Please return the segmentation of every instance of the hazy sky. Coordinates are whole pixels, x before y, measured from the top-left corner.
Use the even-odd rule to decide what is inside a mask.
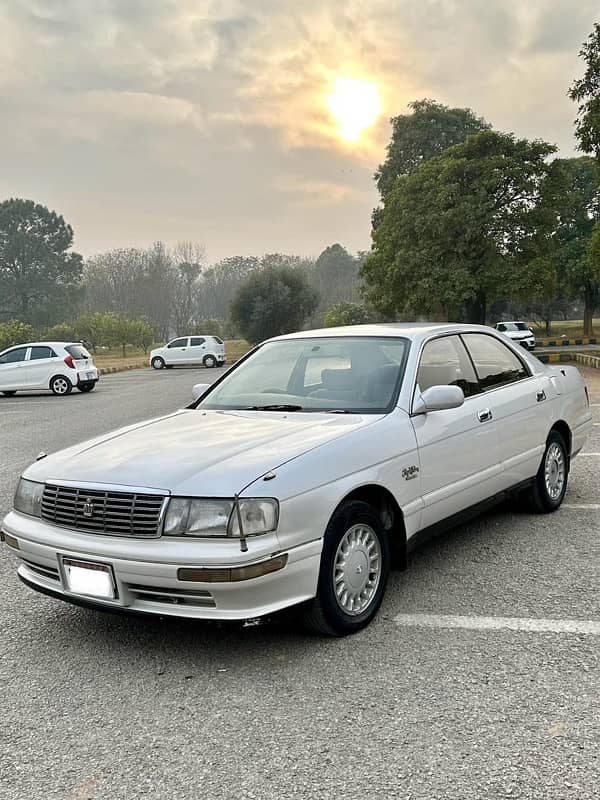
[[[498,128],[556,143],[565,155],[573,153],[572,123],[575,109],[565,94],[572,79],[583,71],[577,53],[599,16],[597,0],[239,0],[0,0],[0,197],[26,196],[60,211],[75,229],[75,248],[86,255],[108,248],[187,239],[204,242],[209,261],[228,255],[280,251],[311,255],[337,240],[353,251],[370,247],[370,212],[377,199],[371,175],[385,154],[390,116],[404,112],[409,101],[427,96],[455,106],[469,106]],[[326,101],[334,83],[340,76],[366,80],[379,87],[383,109],[379,122],[356,144],[341,142]]]

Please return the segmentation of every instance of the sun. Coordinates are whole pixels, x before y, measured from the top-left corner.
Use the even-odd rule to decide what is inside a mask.
[[[363,132],[374,125],[381,113],[382,106],[378,87],[373,83],[359,79],[347,78],[338,78],[335,82],[333,89],[327,100],[328,107],[337,124],[337,132],[341,139],[351,144],[358,142]]]

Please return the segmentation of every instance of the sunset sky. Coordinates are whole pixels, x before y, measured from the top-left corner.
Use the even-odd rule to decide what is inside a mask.
[[[469,106],[499,129],[556,143],[564,156],[574,153],[572,126],[575,108],[565,95],[570,82],[583,71],[577,54],[598,16],[597,0],[377,0],[346,2],[338,0],[9,0],[0,0],[0,197],[28,197],[58,210],[75,227],[75,248],[86,255],[105,249],[187,239],[204,242],[209,261],[229,255],[280,251],[312,256],[337,240],[353,251],[370,247],[370,212],[377,200],[372,174],[385,155],[390,116],[405,112],[409,101],[426,96],[454,106]]]

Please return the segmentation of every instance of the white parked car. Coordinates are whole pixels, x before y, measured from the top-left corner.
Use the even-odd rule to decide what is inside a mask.
[[[74,387],[83,392],[89,392],[94,388],[99,376],[90,354],[82,344],[65,342],[35,342],[10,347],[0,353],[0,391],[6,396],[12,396],[18,391],[50,390],[57,395],[68,395]]]
[[[210,368],[225,365],[226,357],[224,342],[219,336],[205,335],[194,335],[196,336],[180,337],[172,340],[163,347],[152,350],[150,354],[150,364],[154,369],[171,368],[175,366],[200,365]]]
[[[333,636],[352,633],[370,622],[380,605],[391,565],[403,566],[416,542],[496,501],[520,494],[536,512],[553,512],[564,500],[571,459],[580,451],[593,424],[582,376],[573,366],[547,366],[488,327],[463,325],[368,325],[299,333],[273,339],[259,346],[210,387],[195,386],[196,399],[188,408],[114,432],[43,458],[26,469],[16,491],[14,508],[2,522],[3,539],[19,560],[18,575],[29,587],[63,600],[103,609],[225,620],[261,617],[298,603],[312,628]]]
[[[536,343],[535,336],[531,328],[523,321],[504,321],[496,323],[495,329],[527,349],[531,351],[535,349]]]

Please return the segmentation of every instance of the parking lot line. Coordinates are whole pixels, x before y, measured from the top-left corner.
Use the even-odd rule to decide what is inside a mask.
[[[537,618],[441,615],[415,614],[400,614],[394,617],[394,622],[400,627],[420,627],[446,629],[481,630],[507,630],[537,633],[582,634],[600,636],[600,620],[549,619]]]
[[[600,504],[591,503],[587,504],[586,503],[576,504],[563,503],[561,506],[562,509],[573,509],[596,510],[600,510]]]
[[[600,456],[600,452],[580,452],[577,457],[582,456],[591,457],[595,457]]]

